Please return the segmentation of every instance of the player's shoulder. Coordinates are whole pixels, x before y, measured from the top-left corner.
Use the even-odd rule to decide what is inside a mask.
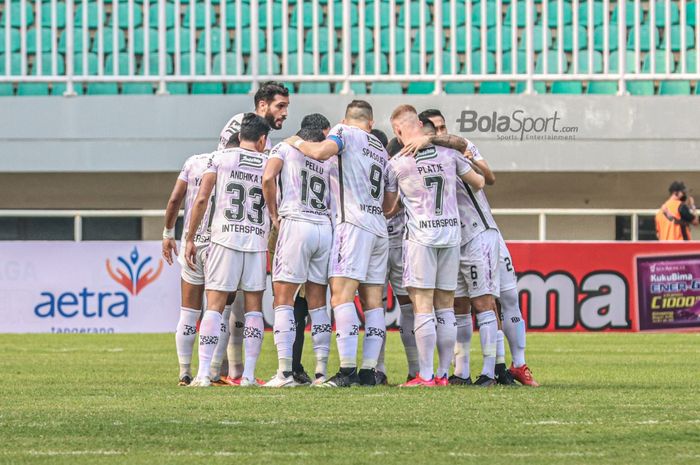
[[[270,149],[268,157],[272,158],[276,157],[279,158],[284,158],[290,151],[293,147],[283,141],[277,144]]]
[[[268,158],[267,154],[263,152],[259,152],[251,151],[245,149],[239,148],[236,153],[237,155],[237,163],[239,167],[246,167],[254,169],[263,169]]]

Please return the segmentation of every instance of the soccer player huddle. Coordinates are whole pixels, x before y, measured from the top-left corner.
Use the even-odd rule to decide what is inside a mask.
[[[223,129],[216,152],[191,156],[185,163],[168,202],[163,237],[163,257],[172,265],[174,254],[181,266],[182,305],[176,335],[181,385],[204,387],[214,385],[281,387],[303,386],[342,387],[387,384],[384,356],[386,337],[384,297],[389,282],[400,305],[400,332],[408,363],[408,377],[400,387],[462,385],[538,385],[525,362],[525,326],[519,307],[516,276],[508,250],[491,213],[483,187],[495,183],[495,176],[475,145],[462,137],[448,135],[443,115],[437,110],[418,112],[411,105],[401,105],[391,113],[392,141],[373,127],[373,109],[367,101],[354,100],[348,104],[343,120],[334,126],[320,113],[304,116],[297,134],[271,148],[269,130],[280,130],[288,113],[289,92],[280,82],[263,83],[255,96],[255,112],[235,115]],[[273,335],[278,357],[278,371],[267,383],[254,375],[264,336],[263,298],[270,256],[274,314]],[[474,313],[479,332],[483,359],[482,373],[472,382],[469,357]],[[311,321],[311,336],[316,362],[313,380],[300,363],[307,314]],[[338,372],[330,377],[327,368],[333,328],[326,301],[328,285],[340,365]],[[178,255],[174,234],[175,222],[183,199],[185,214],[181,247]],[[356,295],[363,306],[364,330],[361,365],[357,359],[361,324],[355,304]],[[199,372],[192,378],[191,361],[199,317]],[[505,340],[513,358],[509,369],[505,362]]]

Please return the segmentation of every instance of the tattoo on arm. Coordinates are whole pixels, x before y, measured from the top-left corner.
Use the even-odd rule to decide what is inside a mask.
[[[464,138],[457,136],[447,134],[449,135],[433,136],[431,139],[431,143],[435,145],[446,147],[457,151],[463,154],[467,149],[467,142]]]

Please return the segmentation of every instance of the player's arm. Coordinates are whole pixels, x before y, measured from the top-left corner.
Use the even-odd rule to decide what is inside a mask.
[[[320,142],[313,142],[305,141],[298,136],[295,135],[285,140],[286,143],[296,148],[306,156],[307,156],[318,161],[324,161],[329,159],[340,151],[341,147],[340,143],[330,138]]]
[[[472,167],[484,176],[486,184],[490,186],[495,184],[496,178],[488,163],[480,153],[477,147],[471,142],[465,139],[468,145],[464,153],[468,160],[472,163]]]
[[[266,165],[263,175],[262,185],[263,191],[263,196],[272,222],[275,228],[279,231],[279,222],[277,204],[277,178],[281,171],[284,163],[282,159],[278,158],[269,158]]]
[[[216,183],[216,174],[207,172],[203,175],[199,191],[192,208],[186,241],[185,257],[189,267],[195,270],[196,256],[196,247],[194,243],[194,237],[205,214],[213,188]]]
[[[396,215],[400,209],[400,205],[398,192],[386,192],[386,190],[384,194],[383,207],[383,213],[386,218],[390,218]]]
[[[475,191],[481,190],[485,185],[485,181],[484,176],[478,173],[474,170],[470,170],[465,173],[458,176],[471,187]]]
[[[166,262],[171,266],[173,262],[173,252],[176,257],[178,253],[175,237],[175,225],[181,204],[186,194],[188,183],[178,178],[172,191],[166,207],[165,218],[165,223],[163,232],[162,255]]]
[[[464,154],[468,146],[468,141],[461,137],[447,134],[449,135],[423,135],[404,142],[406,143],[399,153],[404,154],[415,154],[420,150],[430,145],[437,145],[455,150]]]

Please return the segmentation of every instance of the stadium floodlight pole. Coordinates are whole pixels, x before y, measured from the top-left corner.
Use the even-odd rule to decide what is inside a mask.
[[[75,96],[76,94],[74,88],[73,77],[74,79],[74,60],[75,56],[74,49],[74,0],[67,0],[66,5],[66,79],[67,77],[66,88],[63,95],[66,96]]]
[[[159,39],[158,54],[158,60],[159,80],[158,84],[157,95],[166,95],[170,92],[168,92],[165,80],[166,68],[166,31],[165,27],[166,23],[166,0],[158,0],[158,35]]]
[[[533,13],[534,5],[533,0],[526,0],[526,52],[527,56],[526,63],[526,70],[527,74],[526,89],[525,93],[529,95],[534,93],[533,86]]]

